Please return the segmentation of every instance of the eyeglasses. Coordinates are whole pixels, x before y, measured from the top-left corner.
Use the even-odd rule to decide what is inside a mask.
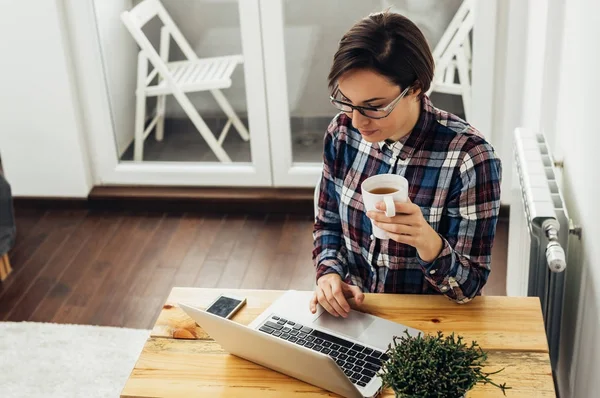
[[[411,86],[409,86],[404,90],[402,91],[398,97],[397,97],[385,107],[381,108],[358,106],[353,105],[343,101],[338,100],[334,96],[339,93],[339,89],[335,88],[334,95],[330,96],[330,100],[333,105],[340,110],[346,113],[351,113],[355,109],[363,115],[369,118],[376,119],[381,119],[387,117],[394,109],[397,104],[406,94]]]

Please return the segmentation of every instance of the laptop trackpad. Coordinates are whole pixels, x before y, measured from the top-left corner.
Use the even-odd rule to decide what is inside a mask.
[[[373,316],[357,311],[351,310],[347,318],[337,317],[332,316],[325,310],[317,319],[313,321],[313,324],[346,336],[356,339],[371,325],[375,319]]]

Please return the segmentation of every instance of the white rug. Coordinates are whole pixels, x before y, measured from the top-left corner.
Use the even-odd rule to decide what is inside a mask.
[[[149,331],[145,330],[79,325],[63,325],[47,323],[15,322],[0,322],[0,397],[5,398],[62,397],[92,397],[118,397],[149,335]]]

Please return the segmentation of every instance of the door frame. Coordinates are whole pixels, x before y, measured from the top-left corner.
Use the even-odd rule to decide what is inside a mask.
[[[262,32],[263,48],[265,59],[264,65],[265,69],[265,87],[269,108],[268,117],[270,136],[270,146],[277,149],[271,153],[274,186],[281,187],[314,187],[317,183],[322,170],[322,163],[293,163],[292,141],[288,100],[287,73],[285,59],[284,22],[283,0],[260,0],[260,10],[262,22]]]

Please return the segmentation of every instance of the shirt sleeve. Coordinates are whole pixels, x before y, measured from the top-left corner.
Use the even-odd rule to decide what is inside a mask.
[[[335,172],[336,164],[336,155],[335,136],[337,129],[337,116],[329,126],[324,139],[323,169],[321,177],[315,209],[315,220],[313,234],[314,242],[313,259],[316,270],[316,281],[322,276],[335,272],[344,280],[348,270],[345,249],[343,245],[343,233],[339,210],[338,198],[336,192]]]
[[[495,235],[500,203],[500,188],[502,173],[502,162],[495,156],[493,148],[489,145],[479,143],[467,151],[460,165],[458,177],[452,186],[447,203],[447,227],[442,231],[438,231],[443,243],[443,248],[437,258],[428,263],[419,258],[418,259],[428,282],[445,295],[458,303],[466,303],[479,294],[486,283],[491,269],[491,253]]]

